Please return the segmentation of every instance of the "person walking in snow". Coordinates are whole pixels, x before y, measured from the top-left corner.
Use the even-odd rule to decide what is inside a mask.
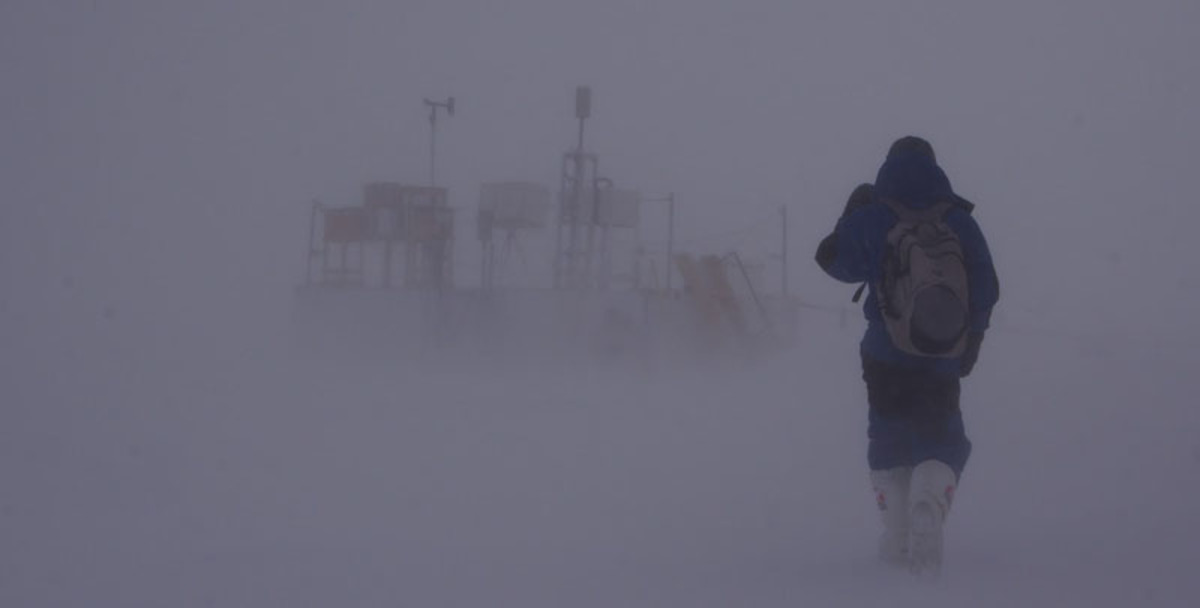
[[[869,407],[868,460],[871,481],[884,524],[879,549],[881,558],[890,563],[909,565],[915,574],[937,576],[942,562],[942,528],[971,449],[960,410],[960,379],[972,373],[992,311],[999,297],[998,282],[987,243],[972,214],[974,206],[954,192],[928,141],[910,135],[893,142],[873,184],[862,184],[853,191],[833,232],[820,243],[815,259],[823,270],[837,280],[870,286],[864,309],[868,324],[860,349]]]

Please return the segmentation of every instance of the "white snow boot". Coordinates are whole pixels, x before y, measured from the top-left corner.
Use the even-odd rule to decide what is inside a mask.
[[[912,471],[909,496],[909,561],[911,571],[920,578],[933,580],[940,576],[943,554],[943,524],[948,514],[954,495],[957,479],[953,470],[945,463],[935,460],[927,460],[916,466]]]
[[[884,528],[879,540],[879,558],[885,563],[893,565],[903,565],[908,562],[909,522],[909,485],[913,469],[909,467],[899,467],[890,469],[870,471],[870,478]]]

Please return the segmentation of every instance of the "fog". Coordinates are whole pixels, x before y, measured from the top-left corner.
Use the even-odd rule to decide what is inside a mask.
[[[7,606],[377,606],[1190,605],[1200,591],[1191,558],[1200,539],[1200,421],[1187,380],[1198,366],[1200,267],[1188,261],[1197,219],[1192,168],[1200,164],[1199,5],[1193,2],[903,2],[467,1],[41,2],[6,0],[0,10],[0,604]],[[764,262],[768,291],[778,293],[783,272],[800,306],[793,346],[754,356],[656,351],[653,357],[561,357],[541,339],[493,351],[441,349],[432,356],[298,347],[295,288],[303,282],[310,204],[357,205],[365,181],[426,182],[429,166],[428,99],[456,98],[455,116],[439,116],[437,174],[458,214],[455,286],[466,289],[481,281],[474,217],[481,182],[525,179],[557,189],[562,154],[576,143],[575,86],[595,91],[585,140],[613,182],[653,197],[676,194],[678,250],[697,254],[734,252]],[[963,385],[963,411],[975,449],[947,528],[947,569],[937,586],[922,585],[874,563],[877,516],[867,483],[864,391],[856,352],[863,325],[848,286],[829,280],[811,260],[854,185],[872,180],[891,140],[910,133],[930,139],[957,192],[975,202],[1003,287],[978,369]],[[646,246],[662,255],[664,206],[648,202],[643,211]],[[781,266],[779,207],[788,208],[788,266]]]

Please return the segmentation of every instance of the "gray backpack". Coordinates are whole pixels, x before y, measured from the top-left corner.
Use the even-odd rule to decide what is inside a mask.
[[[887,236],[881,281],[876,291],[877,299],[892,343],[901,351],[918,356],[951,358],[959,356],[965,351],[969,312],[968,276],[962,247],[958,235],[944,222],[944,216],[954,205],[945,201],[923,210],[911,209],[894,200],[881,199],[899,218]]]

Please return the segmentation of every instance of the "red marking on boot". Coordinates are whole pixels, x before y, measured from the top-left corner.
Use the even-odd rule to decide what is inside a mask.
[[[884,492],[881,491],[877,493],[877,505],[880,510],[887,510],[886,497]]]
[[[948,485],[944,492],[946,498],[947,506],[951,505],[953,501],[955,492],[955,485]]]

